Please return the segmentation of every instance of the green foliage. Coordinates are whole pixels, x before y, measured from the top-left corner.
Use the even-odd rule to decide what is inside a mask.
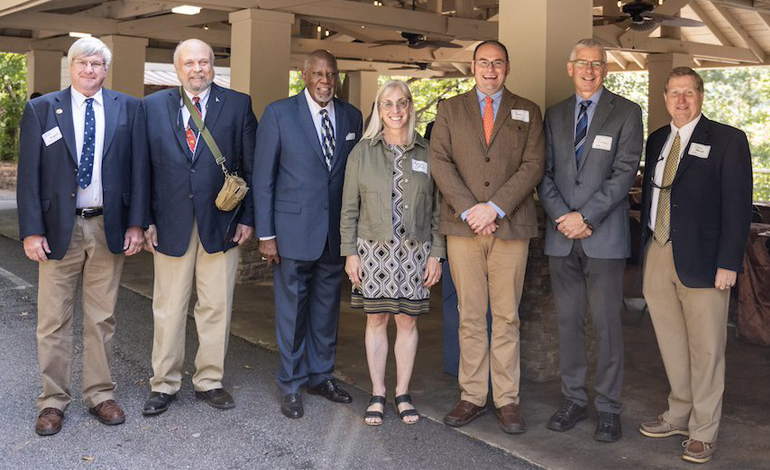
[[[610,73],[605,80],[604,84],[607,89],[636,103],[641,107],[645,136],[649,134],[647,125],[648,103],[648,72],[626,72],[624,73]]]
[[[0,161],[15,161],[18,155],[19,125],[26,100],[26,60],[24,54],[0,53]]]

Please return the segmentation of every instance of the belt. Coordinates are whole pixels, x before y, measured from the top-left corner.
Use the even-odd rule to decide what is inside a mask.
[[[77,208],[75,211],[76,216],[86,219],[103,215],[103,207],[98,207],[96,208]]]

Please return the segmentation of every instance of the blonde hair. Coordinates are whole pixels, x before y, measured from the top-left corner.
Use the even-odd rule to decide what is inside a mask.
[[[389,80],[378,90],[375,101],[375,104],[369,124],[362,136],[362,139],[374,140],[384,133],[384,126],[380,117],[379,110],[379,105],[382,95],[394,89],[399,89],[409,101],[409,119],[407,124],[407,128],[409,132],[407,139],[407,144],[411,144],[414,140],[416,116],[411,92],[407,84],[400,80]]]

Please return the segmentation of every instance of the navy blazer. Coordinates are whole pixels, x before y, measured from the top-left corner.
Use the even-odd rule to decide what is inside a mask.
[[[671,238],[677,275],[685,286],[693,288],[713,288],[717,267],[742,273],[744,252],[751,222],[752,200],[752,175],[749,144],[745,133],[735,128],[712,121],[702,116],[693,133],[680,161],[671,191]],[[648,228],[650,219],[651,205],[652,190],[651,183],[661,152],[670,133],[671,127],[667,125],[652,133],[648,138],[646,151],[641,222],[643,228],[642,249],[652,237],[652,233]],[[690,149],[694,143],[710,146],[708,158],[701,158],[690,154]],[[643,263],[645,250],[641,249],[640,254]]]
[[[72,114],[71,93],[69,88],[44,95],[27,103],[22,117],[17,187],[18,212],[21,238],[33,235],[45,235],[51,251],[47,258],[60,260],[64,257],[70,242],[75,219],[77,184],[77,155]],[[130,226],[146,227],[144,216],[149,194],[149,178],[143,105],[139,99],[102,87],[105,118],[105,131],[101,171],[105,234],[108,247],[115,254],[122,253],[126,228]],[[46,146],[42,135],[58,126],[63,137]]]
[[[336,121],[334,127],[336,143],[330,172],[327,168],[318,137],[303,90],[295,96],[272,103],[265,109],[257,137],[255,156],[256,161],[253,182],[256,213],[256,231],[258,237],[276,236],[280,256],[301,261],[313,261],[320,258],[328,238],[332,256],[339,257],[340,240],[339,229],[343,181],[348,154],[361,137],[362,113],[350,104],[334,99]]]
[[[238,224],[254,226],[252,199],[248,195],[236,209],[225,213],[216,208],[215,200],[224,182],[224,175],[201,135],[194,158],[186,141],[179,87],[155,92],[144,99],[147,113],[147,128],[152,181],[148,223],[155,224],[158,238],[157,251],[170,256],[182,256],[187,252],[194,220],[196,220],[199,236],[204,249],[209,253],[223,252],[237,245],[232,239]],[[248,95],[220,87],[212,83],[204,123],[208,128],[226,160],[225,165],[229,172],[236,172],[248,182],[252,172],[254,142],[257,124]]]

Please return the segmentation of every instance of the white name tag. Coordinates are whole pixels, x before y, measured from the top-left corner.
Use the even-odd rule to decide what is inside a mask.
[[[511,117],[512,119],[521,121],[525,122],[529,122],[530,120],[530,114],[528,110],[518,109],[512,109],[511,112]]]
[[[46,146],[49,146],[62,138],[62,135],[59,127],[57,126],[42,134],[42,138]]]
[[[412,170],[417,172],[421,172],[427,175],[428,171],[428,162],[424,161],[414,160],[412,160]]]
[[[594,140],[592,146],[593,149],[596,149],[610,151],[612,147],[613,138],[610,136],[597,135]]]
[[[711,146],[697,143],[692,143],[689,150],[689,155],[704,159],[708,158],[710,152]]]
[[[355,139],[355,133],[351,133],[353,132],[346,134],[346,141],[350,141]]]

